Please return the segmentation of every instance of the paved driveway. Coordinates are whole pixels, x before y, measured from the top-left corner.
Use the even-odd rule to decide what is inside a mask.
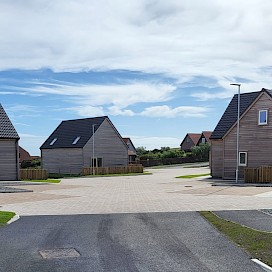
[[[94,215],[38,216],[30,216],[24,217],[9,226],[0,228],[0,272],[24,271],[31,272],[47,272],[51,271],[58,272],[62,271],[69,272],[92,272],[106,271],[115,272],[197,272],[239,272],[244,271],[251,272],[264,271],[250,260],[249,256],[239,248],[228,241],[224,236],[219,233],[196,212],[187,212],[183,213],[162,213]]]
[[[30,189],[34,192],[7,194],[0,194],[0,202],[1,210],[9,210],[14,211],[20,215],[52,215],[85,214],[128,213],[163,212],[197,211],[204,210],[234,210],[271,209],[272,205],[272,187],[240,187],[224,185],[218,186],[212,186],[214,181],[206,177],[194,179],[177,179],[176,176],[191,174],[209,173],[209,169],[204,167],[196,168],[168,167],[170,168],[148,170],[154,174],[150,175],[109,177],[64,179],[60,184],[38,185],[32,185],[20,186],[20,188]]]

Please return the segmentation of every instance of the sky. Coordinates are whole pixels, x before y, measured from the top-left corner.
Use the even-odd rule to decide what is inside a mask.
[[[167,0],[98,0],[0,0],[0,102],[6,111],[20,136],[20,145],[33,155],[40,155],[39,148],[62,120],[67,120],[107,115],[123,137],[130,137],[136,147],[142,146],[149,150],[166,146],[178,148],[186,133],[199,133],[213,130],[221,117],[233,95],[237,92],[237,87],[229,84],[241,82],[241,92],[252,92],[272,88],[272,41],[271,37],[272,15],[272,0],[266,0]]]

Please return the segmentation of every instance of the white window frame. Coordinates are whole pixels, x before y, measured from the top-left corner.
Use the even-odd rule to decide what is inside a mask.
[[[258,119],[258,125],[267,125],[268,123],[268,110],[259,110]],[[261,122],[260,117],[261,117],[261,113],[264,112],[266,113],[266,122]]]
[[[247,166],[247,152],[243,151],[239,152],[239,166]],[[241,163],[241,154],[245,154],[245,163]]]
[[[57,140],[59,138],[54,138],[50,143],[49,145],[51,146],[54,145],[54,144]]]
[[[201,143],[204,144],[206,143],[206,141],[205,137],[202,137],[201,139]]]
[[[77,144],[77,143],[80,139],[82,137],[78,136],[77,139],[76,137],[72,144],[74,145]]]

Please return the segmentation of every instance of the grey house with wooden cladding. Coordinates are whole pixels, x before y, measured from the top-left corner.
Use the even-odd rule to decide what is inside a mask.
[[[12,180],[19,180],[19,147],[18,143],[20,138],[4,109],[0,103],[0,181],[7,180],[5,181]]]
[[[239,178],[243,178],[245,167],[258,167],[264,165],[272,165],[272,91],[267,89],[262,89],[260,92],[244,93],[240,95],[240,111],[239,154]],[[237,111],[238,95],[236,94],[232,99],[212,134],[210,138],[211,142],[211,158],[210,162],[211,170],[211,175],[216,178],[234,179],[237,161],[236,149],[237,129]]]
[[[42,168],[48,170],[49,173],[54,173],[79,174],[83,167],[92,167],[128,166],[128,148],[117,130],[107,116],[102,117],[98,117],[63,121],[48,138],[41,147]]]

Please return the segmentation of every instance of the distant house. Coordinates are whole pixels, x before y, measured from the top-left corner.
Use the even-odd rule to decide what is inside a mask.
[[[197,143],[197,147],[198,146],[201,144],[209,143],[210,145],[211,140],[210,142],[210,137],[212,133],[212,131],[203,131],[201,134],[201,135]]]
[[[201,134],[197,133],[187,133],[185,137],[181,143],[180,145],[181,149],[182,150],[186,152],[190,152],[192,147],[196,146],[201,136]]]
[[[136,159],[137,153],[136,149],[133,144],[130,138],[123,138],[124,142],[126,143],[128,147],[128,151],[129,163],[134,162]]]
[[[0,180],[19,180],[19,147],[18,143],[20,138],[14,127],[11,122],[8,116],[0,103]]]
[[[264,165],[272,165],[272,95],[272,91],[263,88],[260,92],[244,93],[240,95],[240,120],[239,143],[239,178],[243,177],[245,167],[258,167]],[[211,175],[217,178],[234,179],[236,170],[237,160],[237,150],[236,146],[237,132],[237,107],[238,95],[236,94],[232,99],[212,134],[210,138],[211,140]]]
[[[21,163],[22,161],[31,160],[32,158],[29,153],[30,152],[28,152],[20,146],[19,147],[19,162]]]
[[[128,148],[117,130],[107,116],[99,117],[62,121],[61,123],[48,138],[41,147],[42,167],[43,169],[47,169],[50,173],[66,173],[79,174],[83,167],[88,167],[92,166],[97,167],[122,166],[128,165]]]

